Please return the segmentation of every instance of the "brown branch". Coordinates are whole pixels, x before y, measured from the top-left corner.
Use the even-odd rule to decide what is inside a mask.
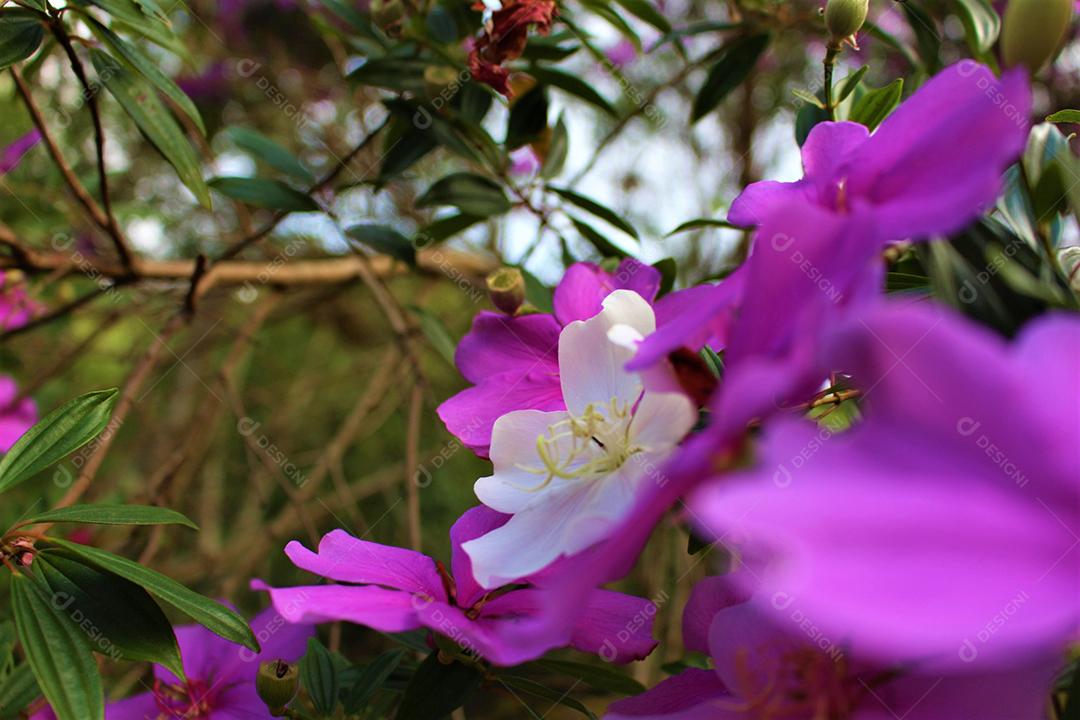
[[[419,552],[422,548],[421,523],[421,514],[418,477],[419,463],[420,428],[423,404],[423,390],[420,377],[416,377],[410,393],[407,429],[405,460],[405,482],[407,518],[407,525],[410,547]]]

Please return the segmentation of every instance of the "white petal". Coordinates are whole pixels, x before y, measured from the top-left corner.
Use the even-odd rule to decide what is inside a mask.
[[[490,456],[494,467],[494,475],[476,480],[474,490],[480,502],[500,512],[517,513],[551,489],[552,485],[542,489],[536,489],[545,481],[545,476],[523,469],[543,467],[537,452],[537,437],[549,435],[552,427],[568,419],[569,415],[565,411],[549,412],[533,410],[511,412],[497,419],[493,428]],[[569,451],[570,438],[555,442],[556,449],[565,456]]]
[[[655,317],[651,306],[637,293],[627,290],[616,290],[603,301],[603,311],[586,321],[575,321],[562,330],[559,343],[559,361],[561,384],[568,411],[580,416],[589,403],[606,403],[615,397],[627,404],[635,402],[643,387],[638,376],[623,369],[637,351],[610,340],[607,333],[616,326],[625,324],[643,336],[655,331]]]
[[[646,392],[638,405],[631,424],[631,435],[635,444],[644,446],[654,451],[670,449],[680,442],[694,426],[698,418],[698,414],[693,404],[684,394],[673,393]]]

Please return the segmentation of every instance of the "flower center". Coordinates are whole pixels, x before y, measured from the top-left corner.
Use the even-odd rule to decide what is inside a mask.
[[[163,719],[167,720],[205,720],[210,718],[211,706],[210,688],[205,681],[192,679],[185,684],[168,684],[156,679],[152,691]]]
[[[744,648],[737,651],[736,664],[739,681],[736,689],[739,700],[739,709],[754,720],[847,720],[852,717],[865,692],[858,680],[849,674],[847,664],[839,650],[829,654],[810,647],[790,648],[780,655],[765,675],[763,683],[758,666],[752,666],[749,652]]]
[[[550,425],[546,434],[537,437],[536,448],[541,467],[517,466],[523,470],[544,477],[544,482],[528,490],[540,490],[556,479],[569,480],[598,478],[616,471],[634,455],[646,449],[634,443],[631,431],[633,413],[631,404],[613,398],[607,404],[589,403],[580,416],[571,416],[561,422]]]

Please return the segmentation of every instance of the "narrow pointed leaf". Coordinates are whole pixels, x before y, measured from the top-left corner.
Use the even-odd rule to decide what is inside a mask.
[[[62,508],[58,508],[34,515],[19,522],[19,526],[41,523],[77,523],[111,525],[155,525],[178,524],[197,530],[198,528],[192,521],[182,514],[167,508],[152,506],[124,505],[81,505]]]

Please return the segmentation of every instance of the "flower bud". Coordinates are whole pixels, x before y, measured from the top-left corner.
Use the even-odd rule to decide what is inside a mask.
[[[280,716],[296,694],[298,687],[298,667],[279,659],[271,662],[265,662],[260,664],[256,680],[256,689],[260,698],[266,704],[272,715]]]
[[[1025,65],[1033,73],[1038,71],[1057,51],[1068,28],[1073,10],[1073,0],[1010,0],[1005,12],[1001,39],[1003,58],[1006,66]]]
[[[401,0],[371,0],[369,7],[370,14],[376,25],[387,31],[395,29],[399,26],[405,15],[404,7]]]
[[[429,98],[433,98],[440,97],[446,90],[454,87],[459,81],[459,76],[458,71],[451,67],[445,66],[432,65],[425,68],[423,75],[426,93]]]
[[[524,277],[518,268],[505,267],[491,273],[486,279],[486,283],[491,301],[500,310],[509,315],[515,315],[524,302],[525,298],[525,286]]]
[[[833,41],[839,43],[855,35],[862,27],[867,17],[869,0],[828,0],[824,13],[826,27]]]

